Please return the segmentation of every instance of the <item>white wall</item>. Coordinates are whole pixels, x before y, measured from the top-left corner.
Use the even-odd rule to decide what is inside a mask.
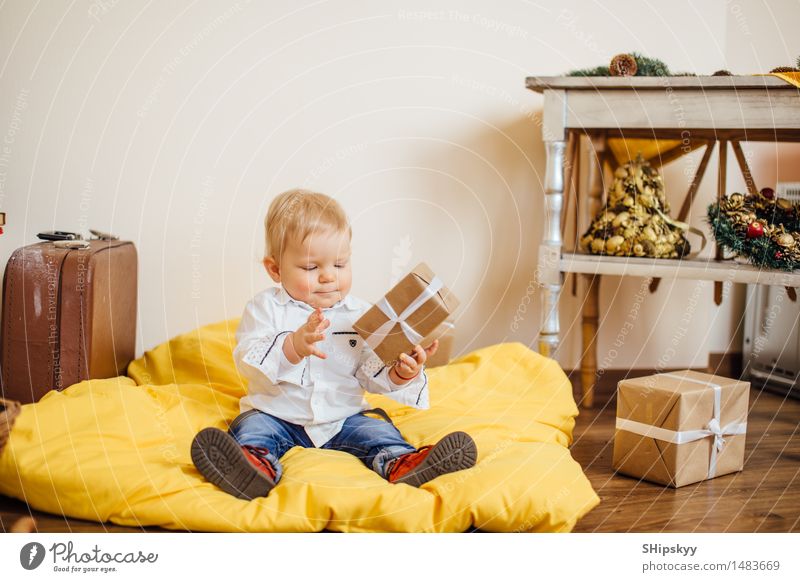
[[[541,97],[523,88],[526,74],[552,75],[605,62],[616,52],[634,50],[664,59],[672,69],[708,73],[723,67],[751,73],[791,61],[800,53],[800,39],[788,29],[800,13],[797,2],[714,2],[631,3],[436,2],[321,2],[218,3],[209,1],[152,3],[113,0],[42,5],[10,0],[0,6],[0,138],[8,148],[0,167],[0,209],[8,213],[6,232],[0,239],[0,262],[42,230],[100,228],[135,241],[140,251],[140,351],[199,325],[239,315],[246,300],[268,283],[259,263],[263,246],[263,216],[271,199],[282,190],[303,184],[339,198],[354,222],[354,293],[374,301],[400,273],[425,259],[464,300],[458,323],[458,352],[509,339],[534,345],[540,322],[538,297],[529,293],[542,225],[544,151],[539,131]],[[680,282],[646,298],[633,335],[612,366],[655,367],[674,337],[675,314],[696,291],[692,282]],[[702,285],[696,323],[702,332],[682,337],[672,365],[704,364],[709,351],[722,351],[732,338],[742,301],[729,298],[720,310],[711,306],[710,285]],[[641,282],[609,278],[603,283],[601,301],[609,318],[600,335],[601,349],[614,339]],[[568,368],[579,358],[578,299],[566,298],[563,305],[564,344],[558,359]],[[680,201],[686,189],[686,160],[667,169],[667,185]],[[758,173],[774,180],[775,148],[758,149]],[[517,332],[512,329],[515,313],[526,318]],[[709,198],[715,189],[708,179],[701,190]],[[742,13],[751,36],[742,39]]]

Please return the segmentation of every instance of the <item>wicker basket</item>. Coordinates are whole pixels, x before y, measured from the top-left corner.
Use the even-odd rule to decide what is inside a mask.
[[[0,453],[1,453],[6,444],[15,420],[19,413],[22,405],[18,402],[0,398]]]

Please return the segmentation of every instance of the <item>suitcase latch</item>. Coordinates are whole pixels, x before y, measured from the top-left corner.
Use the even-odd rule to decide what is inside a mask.
[[[98,230],[90,229],[90,233],[95,237],[100,240],[119,240],[119,236],[108,233],[103,232]]]
[[[53,241],[53,245],[58,248],[75,249],[86,249],[90,246],[88,241],[82,240],[56,240],[58,241]]]

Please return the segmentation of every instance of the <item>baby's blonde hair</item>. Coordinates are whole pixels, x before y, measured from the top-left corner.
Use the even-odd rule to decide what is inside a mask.
[[[335,232],[346,232],[351,235],[351,229],[344,210],[338,202],[327,195],[304,189],[291,189],[280,194],[271,202],[265,221],[265,236],[266,240],[265,257],[272,257],[278,264],[288,242],[292,239],[303,242],[313,231],[331,229]]]

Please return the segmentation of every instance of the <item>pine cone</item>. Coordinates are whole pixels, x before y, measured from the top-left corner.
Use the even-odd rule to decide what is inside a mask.
[[[770,73],[781,73],[796,72],[800,72],[798,69],[791,67],[785,66],[781,66],[775,68],[770,71]]]
[[[613,57],[610,63],[609,69],[611,76],[635,76],[638,69],[636,60],[632,55],[623,53]]]

